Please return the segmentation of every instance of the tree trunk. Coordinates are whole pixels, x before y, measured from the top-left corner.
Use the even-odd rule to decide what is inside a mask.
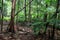
[[[12,0],[12,7],[11,14],[11,18],[10,25],[9,32],[15,33],[17,31],[15,30],[16,28],[14,25],[14,20],[15,10],[16,0]]]
[[[29,7],[29,15],[28,13],[29,17],[29,24],[31,21],[31,2],[30,4],[31,0],[29,0],[29,4],[30,2]]]
[[[1,18],[2,16],[1,23],[1,33],[3,30],[3,0],[2,1],[2,9],[1,10],[2,14]]]
[[[25,13],[25,23],[27,21],[27,17],[26,10],[26,0],[25,1],[25,5],[24,3],[25,7],[24,11]]]
[[[47,21],[47,10],[44,15],[44,21],[45,25],[44,23],[45,29],[44,31],[45,39],[46,40],[46,33],[47,27],[49,23]],[[46,5],[46,9],[48,7],[47,3]],[[47,23],[46,24],[46,22],[47,22]]]
[[[59,0],[57,0],[56,12],[55,13],[54,17],[56,20],[58,11],[59,5]],[[51,39],[54,40],[55,31],[55,27],[56,21],[53,25],[53,30]]]

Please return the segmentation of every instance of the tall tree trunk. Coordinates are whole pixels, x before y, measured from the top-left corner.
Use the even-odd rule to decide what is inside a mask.
[[[46,23],[46,24],[44,25],[45,26],[45,30],[44,33],[46,33],[47,27],[49,23],[47,22],[47,11],[45,12],[45,14],[44,14],[44,23]],[[46,9],[49,6],[46,4]],[[47,22],[47,23],[46,22]]]
[[[45,28],[44,34],[46,37],[46,33],[47,27],[49,23],[47,21],[47,10],[44,15],[44,20],[45,26],[44,24]],[[46,9],[48,7],[47,3],[46,5]],[[44,39],[46,40],[46,38]],[[47,23],[46,24],[46,22],[47,22]]]
[[[16,0],[12,0],[12,7],[11,14],[11,18],[10,25],[9,32],[15,33],[16,32],[14,24],[14,20],[15,10]]]
[[[59,5],[59,0],[57,0],[56,12],[55,13],[54,17],[56,20],[58,11]],[[52,38],[50,39],[54,40],[55,31],[55,27],[56,21],[53,25],[53,27]]]
[[[27,21],[27,17],[26,10],[26,0],[25,1],[25,5],[24,3],[25,7],[24,11],[25,15],[25,21]]]
[[[2,11],[1,9],[2,15],[1,26],[1,33],[3,30],[3,0],[2,1]]]
[[[29,22],[31,22],[31,2],[30,4],[31,0],[29,0],[29,4],[30,2],[29,7],[29,15],[28,13],[29,17]]]

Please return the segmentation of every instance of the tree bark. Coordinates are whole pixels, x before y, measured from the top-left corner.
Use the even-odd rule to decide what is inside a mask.
[[[28,17],[29,24],[31,21],[31,2],[30,4],[31,0],[29,0],[29,4],[30,2],[29,7],[29,15],[28,13],[29,17],[28,15],[29,19]]]
[[[59,0],[57,0],[56,12],[55,13],[54,17],[56,20],[58,11],[59,5]],[[55,27],[56,21],[53,25],[53,30],[51,39],[54,40],[55,31]]]
[[[11,18],[10,25],[9,32],[15,33],[17,31],[15,30],[16,28],[14,25],[14,20],[15,10],[16,0],[12,0],[12,7],[11,14]]]
[[[25,1],[25,5],[24,3],[25,7],[24,11],[25,15],[25,23],[27,21],[27,17],[26,10],[26,0]]]
[[[3,30],[3,0],[2,1],[2,9],[1,10],[2,14],[1,18],[2,16],[1,23],[1,33]]]

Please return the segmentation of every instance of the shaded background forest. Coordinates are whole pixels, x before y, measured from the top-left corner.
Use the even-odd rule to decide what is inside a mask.
[[[12,29],[15,29],[15,25],[17,27],[17,30],[22,30],[22,31],[25,31],[22,29],[21,28],[19,29],[19,27],[23,27],[24,28],[25,27],[26,28],[27,27],[27,28],[30,28],[32,31],[29,30],[29,31],[26,29],[26,31],[28,31],[29,34],[31,32],[31,34],[32,34],[36,37],[33,38],[37,37],[40,38],[40,35],[43,40],[43,37],[45,38],[46,35],[50,35],[48,36],[48,39],[46,38],[47,40],[56,40],[54,39],[56,37],[56,33],[59,34],[59,38],[56,39],[60,40],[60,39],[59,39],[60,38],[60,7],[59,7],[60,6],[60,0],[0,0],[0,27],[1,29],[0,30],[1,30],[1,32],[5,32],[8,31],[9,28],[9,25],[11,27],[11,31]],[[14,2],[14,1],[16,1]],[[47,30],[49,30],[47,31]],[[45,35],[43,36],[43,35]],[[15,5],[14,5],[15,4]],[[14,27],[14,28],[13,27]],[[16,30],[15,30],[16,31]],[[12,32],[12,31],[11,32]],[[33,39],[32,39],[33,40]],[[35,40],[35,39],[34,39]],[[39,39],[40,40],[40,39]]]

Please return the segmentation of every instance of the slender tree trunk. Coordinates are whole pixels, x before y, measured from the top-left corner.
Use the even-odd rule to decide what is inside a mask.
[[[47,21],[47,10],[44,15],[44,21],[46,24],[45,25],[45,32],[43,33],[46,33],[47,27],[49,23]],[[48,7],[47,3],[46,5],[46,9]],[[47,22],[48,23],[46,23],[46,22]]]
[[[54,17],[56,20],[58,11],[59,5],[59,0],[57,0],[56,12],[55,13]],[[50,39],[54,40],[55,31],[55,27],[56,21],[53,25],[53,27],[52,38]]]
[[[24,3],[25,7],[24,11],[25,13],[25,21],[27,21],[27,17],[26,10],[26,0],[25,1],[25,5]]]
[[[11,14],[11,18],[10,25],[9,32],[15,33],[16,32],[14,24],[14,20],[15,10],[16,0],[12,0],[12,7]]]
[[[31,22],[31,2],[30,4],[31,0],[29,0],[29,4],[30,2],[29,7],[29,15],[28,13],[29,17],[29,22]]]
[[[3,30],[3,0],[2,1],[2,11],[1,9],[2,15],[1,26],[1,33]]]
[[[47,27],[49,23],[47,22],[47,11],[45,12],[45,14],[44,14],[44,23],[46,23],[44,26],[45,26],[45,31],[44,31],[44,35],[46,36],[46,30],[47,30]],[[46,9],[49,6],[46,4]],[[46,40],[46,37],[45,40]],[[46,22],[47,22],[47,23]]]

